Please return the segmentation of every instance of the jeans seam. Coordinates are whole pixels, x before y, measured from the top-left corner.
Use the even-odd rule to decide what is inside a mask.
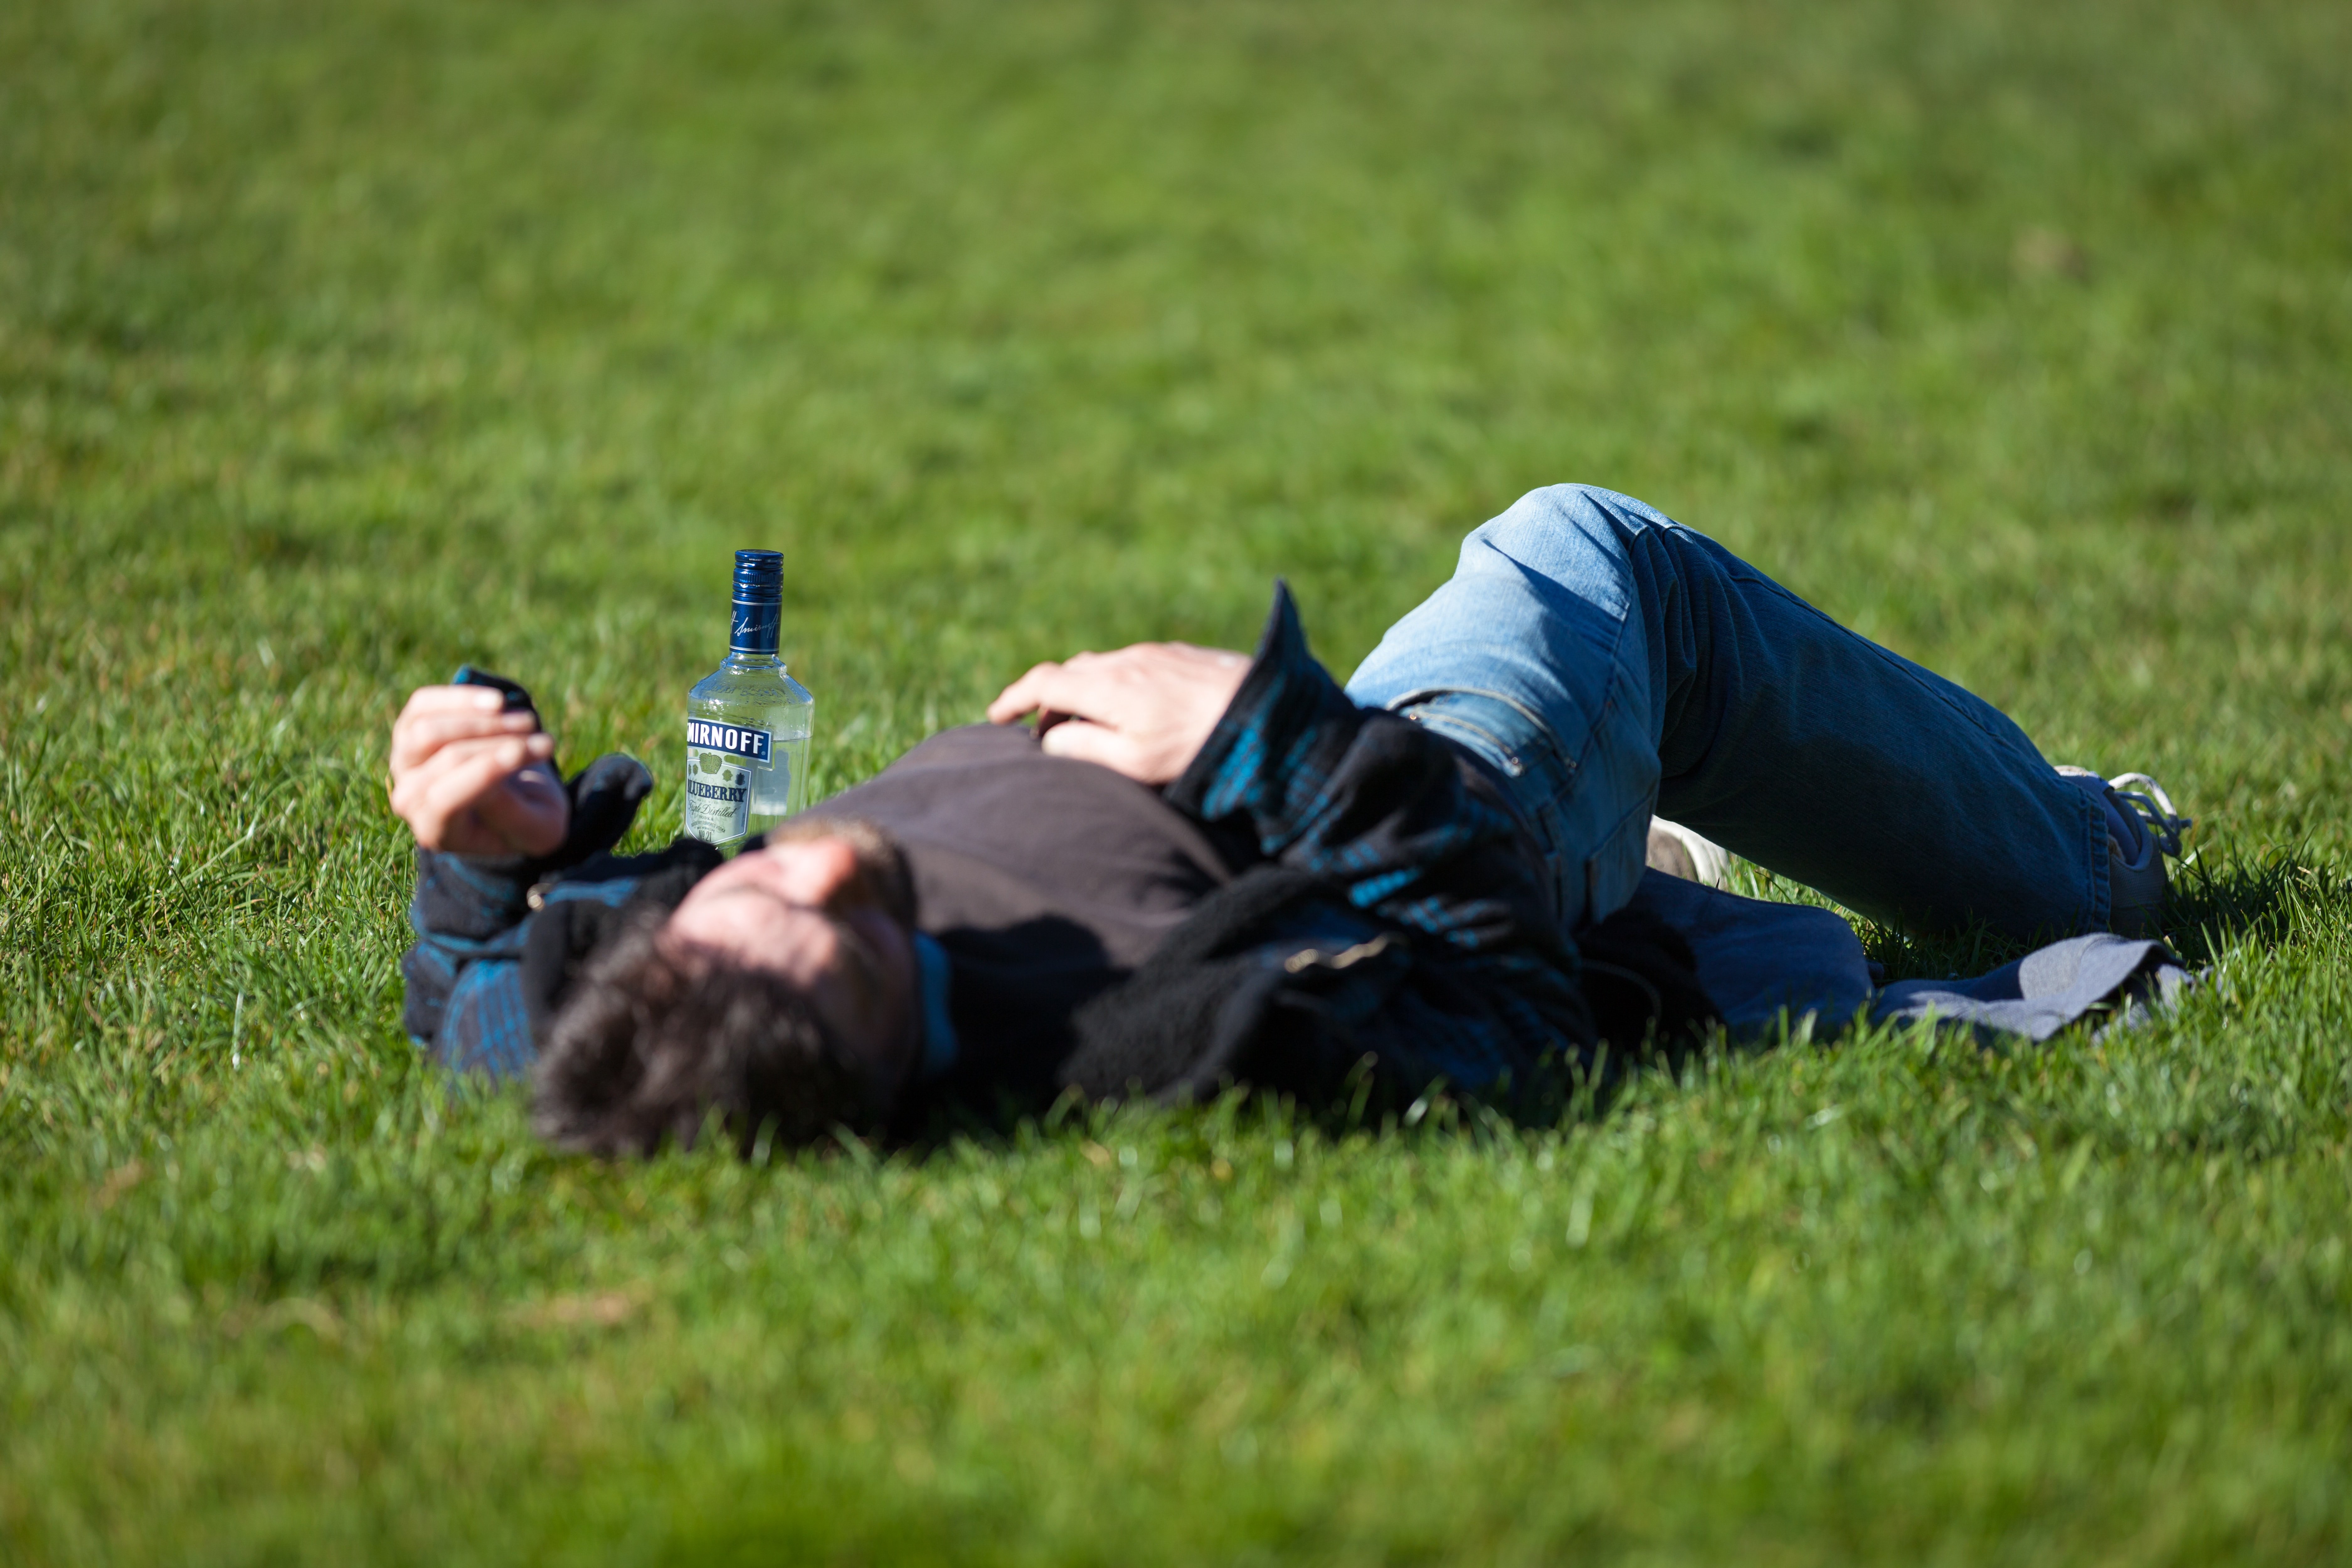
[[[2103,816],[2097,805],[2086,793],[2075,792],[2082,796],[2090,855],[2090,885],[2093,917],[2092,931],[2111,931],[2113,924],[2113,894],[2110,856],[2106,852],[2106,835]]]

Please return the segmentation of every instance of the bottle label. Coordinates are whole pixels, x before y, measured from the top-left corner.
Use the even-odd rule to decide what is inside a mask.
[[[690,750],[704,750],[729,754],[757,763],[768,763],[772,756],[772,734],[767,730],[733,726],[719,721],[688,719],[688,744]]]
[[[712,721],[688,720],[687,778],[683,814],[684,832],[707,842],[724,843],[743,837],[749,829],[753,763],[771,760],[773,736],[770,731],[729,725]]]

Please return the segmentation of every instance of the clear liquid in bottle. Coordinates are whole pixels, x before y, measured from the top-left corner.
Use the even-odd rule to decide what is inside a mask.
[[[719,668],[691,688],[687,703],[687,779],[682,809],[683,832],[731,851],[750,836],[771,828],[806,804],[806,773],[814,699],[788,672],[778,654],[781,612],[782,555],[778,552],[746,550],[737,552],[730,652]]]

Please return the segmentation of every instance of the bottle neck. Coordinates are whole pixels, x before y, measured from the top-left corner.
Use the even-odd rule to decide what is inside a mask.
[[[749,601],[739,598],[733,602],[730,621],[730,660],[747,658],[773,659],[777,655],[780,643],[781,604],[775,601]]]

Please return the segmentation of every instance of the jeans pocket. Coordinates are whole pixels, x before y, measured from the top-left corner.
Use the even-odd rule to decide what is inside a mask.
[[[1462,687],[1417,691],[1389,705],[1389,710],[1466,745],[1514,782],[1535,774],[1556,795],[1574,772],[1549,720],[1524,702],[1499,692]],[[1549,800],[1522,800],[1524,808],[1538,809]]]

